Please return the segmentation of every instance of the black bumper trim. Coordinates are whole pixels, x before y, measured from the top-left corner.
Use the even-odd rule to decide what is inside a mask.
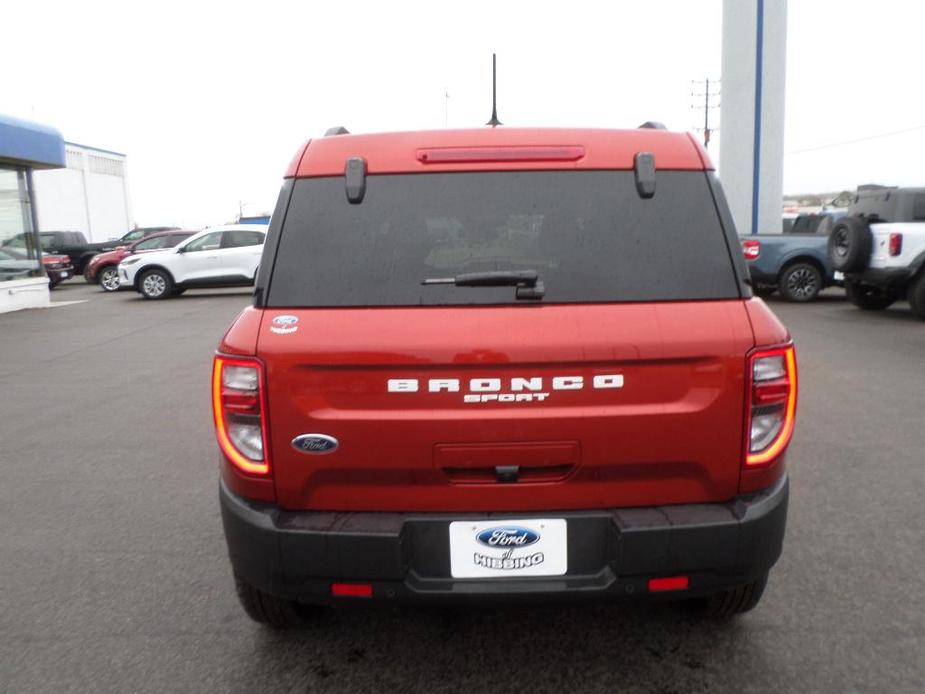
[[[375,596],[390,599],[474,599],[543,596],[645,595],[648,577],[685,574],[691,577],[688,595],[700,595],[746,583],[768,572],[781,554],[790,484],[785,476],[774,487],[724,503],[565,512],[466,514],[293,512],[240,498],[220,484],[221,511],[233,569],[240,578],[273,595],[308,602],[330,602],[330,582],[371,582]],[[569,569],[565,576],[512,579],[453,579],[449,573],[448,523],[453,520],[552,517],[568,520]]]

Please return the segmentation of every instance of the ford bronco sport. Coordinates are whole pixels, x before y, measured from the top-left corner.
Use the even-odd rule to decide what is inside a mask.
[[[912,311],[920,318],[925,319],[925,188],[903,188],[876,186],[860,186],[847,214],[834,228],[828,242],[828,254],[835,269],[843,273],[846,295],[850,302],[864,310],[884,310],[903,297],[908,298]]]
[[[710,615],[727,616],[754,608],[782,548],[788,495],[785,456],[795,423],[797,375],[791,336],[760,299],[753,298],[736,231],[708,156],[690,135],[652,130],[487,129],[366,135],[336,134],[309,142],[298,151],[286,174],[262,257],[253,301],[226,332],[213,363],[212,396],[221,467],[220,505],[238,596],[250,617],[278,628],[300,623],[313,605],[366,600],[469,601],[577,596],[689,599]]]

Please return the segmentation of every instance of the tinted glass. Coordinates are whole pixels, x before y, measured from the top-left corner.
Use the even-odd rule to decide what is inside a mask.
[[[201,237],[193,241],[186,246],[186,250],[192,252],[196,251],[211,250],[219,248],[221,244],[221,239],[223,232],[212,232]]]
[[[157,236],[145,239],[138,242],[133,246],[133,250],[137,251],[144,250],[148,250],[164,248],[175,246],[183,237],[161,236]]]
[[[705,173],[658,171],[656,195],[647,201],[638,197],[632,172],[586,171],[580,172],[497,172],[370,176],[363,204],[348,204],[343,177],[296,180],[280,239],[266,300],[269,306],[339,306],[516,303],[513,287],[463,287],[420,284],[426,278],[450,278],[462,273],[502,270],[536,270],[546,287],[544,302],[615,302],[738,298],[737,279]]]
[[[140,239],[144,236],[145,232],[144,230],[135,230],[124,235],[121,240],[126,243],[135,241]]]
[[[266,235],[255,231],[233,230],[225,233],[223,244],[223,248],[230,248],[252,246],[263,244]]]
[[[925,194],[915,194],[913,201],[913,221],[925,221]]]

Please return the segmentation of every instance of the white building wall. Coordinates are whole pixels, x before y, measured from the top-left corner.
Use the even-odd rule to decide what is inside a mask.
[[[98,242],[121,236],[133,226],[130,206],[126,160],[124,155],[98,150],[66,142],[67,168],[34,172],[35,198],[39,230],[70,230],[83,232],[89,241]]]
[[[719,174],[739,233],[778,233],[782,232],[783,162],[786,55],[786,0],[724,0],[723,17],[721,141]],[[763,49],[758,56],[759,29]],[[756,119],[756,104],[760,101],[760,117]],[[756,135],[760,139],[756,158],[755,146]],[[754,204],[756,189],[758,204],[756,210]],[[763,9],[760,23],[758,10]]]

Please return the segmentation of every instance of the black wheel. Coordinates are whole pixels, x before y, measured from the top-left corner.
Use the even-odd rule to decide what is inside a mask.
[[[910,286],[908,292],[908,300],[913,313],[920,318],[925,319],[925,272],[919,274],[919,276]]]
[[[154,300],[164,299],[173,295],[173,282],[167,271],[156,268],[144,272],[138,281],[138,289],[144,298]]]
[[[808,302],[816,299],[823,286],[823,278],[822,273],[814,264],[803,262],[798,262],[785,267],[780,276],[779,289],[782,296],[790,302]]]
[[[878,288],[852,281],[845,280],[845,286],[846,296],[851,303],[864,310],[883,310],[895,303],[897,297]]]
[[[120,287],[117,266],[113,265],[108,265],[101,269],[97,275],[99,284],[104,291],[109,292],[113,292],[118,291]]]
[[[250,618],[257,622],[275,629],[290,629],[306,625],[309,608],[292,601],[282,599],[272,596],[249,584],[235,575],[235,586],[237,595],[244,610]]]
[[[768,579],[768,573],[761,577],[743,586],[721,592],[703,599],[694,600],[691,605],[698,616],[705,619],[726,620],[749,611],[756,607],[762,598]]]
[[[843,272],[853,272],[863,270],[867,265],[871,256],[872,244],[872,235],[868,224],[864,219],[857,217],[843,217],[834,227],[829,237],[827,247],[828,256],[833,265],[834,269]]]

